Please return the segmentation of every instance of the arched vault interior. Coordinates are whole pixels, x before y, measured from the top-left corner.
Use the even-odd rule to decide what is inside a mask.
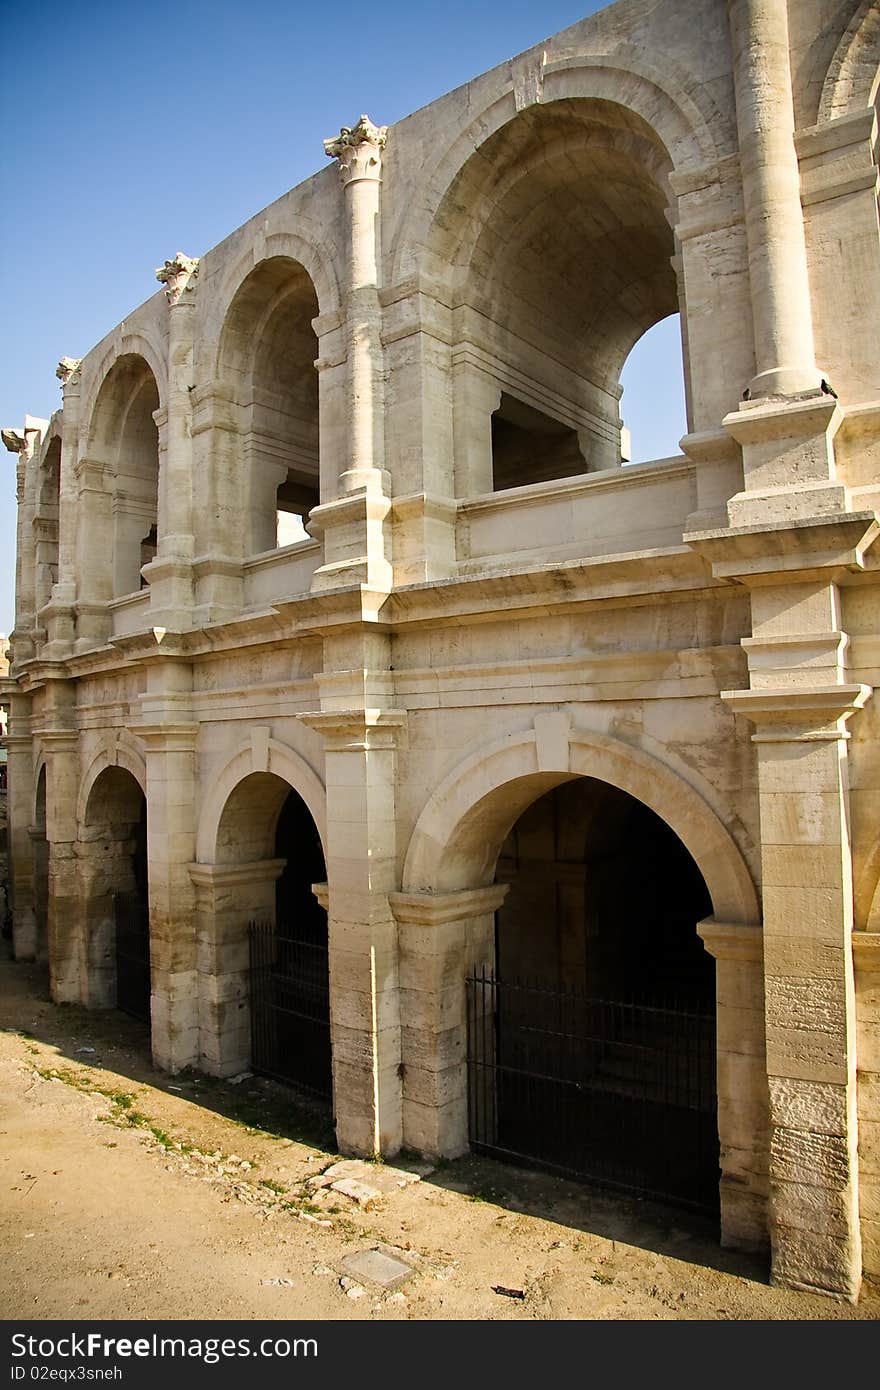
[[[667,215],[671,160],[646,121],[613,102],[568,99],[525,109],[487,140],[465,164],[438,211],[430,246],[438,275],[452,267],[462,335],[492,354],[505,398],[499,408],[505,440],[517,425],[538,435],[531,464],[518,459],[512,472],[495,460],[496,487],[614,466],[620,462],[619,377],[633,344],[655,323],[680,309],[673,234]],[[518,421],[510,400],[541,411],[546,425]],[[570,427],[566,436],[553,443],[553,422]],[[580,459],[573,456],[573,439],[580,448]]]

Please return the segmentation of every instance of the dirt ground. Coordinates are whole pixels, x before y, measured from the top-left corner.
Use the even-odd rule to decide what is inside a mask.
[[[145,1031],[126,1017],[50,1004],[43,970],[11,962],[5,948],[0,959],[0,1316],[9,1319],[177,1319],[784,1320],[877,1319],[880,1290],[868,1287],[856,1308],[819,1296],[770,1288],[764,1263],[720,1249],[711,1231],[684,1213],[603,1193],[473,1156],[427,1171],[416,1162],[365,1165],[365,1184],[380,1193],[366,1202],[309,1181],[338,1160],[326,1118],[271,1082],[248,1078],[234,1085],[191,1074],[171,1078],[152,1069]],[[351,1277],[343,1261],[354,1253],[377,1248],[398,1253],[414,1272],[392,1289]]]

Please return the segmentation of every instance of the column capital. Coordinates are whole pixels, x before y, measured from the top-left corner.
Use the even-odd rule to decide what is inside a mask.
[[[378,182],[381,178],[381,153],[386,143],[388,126],[375,126],[366,114],[362,114],[355,127],[341,127],[339,135],[323,141],[325,153],[329,158],[338,158],[340,178],[344,187],[360,179],[370,179]]]
[[[190,258],[179,250],[173,259],[165,261],[164,266],[157,268],[155,273],[158,281],[165,286],[165,296],[170,306],[176,305],[185,291],[192,291],[199,268],[199,258]]]
[[[388,895],[389,904],[398,924],[412,924],[430,927],[493,913],[501,906],[509,890],[509,884],[497,884],[443,893],[429,893],[395,892]]]
[[[61,384],[62,392],[70,386],[76,386],[79,382],[79,377],[82,360],[64,356],[60,360],[56,368],[55,374]]]
[[[190,878],[196,888],[223,888],[255,882],[265,882],[278,879],[283,871],[287,861],[283,859],[272,859],[244,863],[214,864],[190,863],[187,867]]]
[[[755,925],[723,922],[710,917],[697,923],[697,931],[703,942],[706,950],[717,960],[729,960],[739,962],[760,964],[763,960],[763,929],[761,925]]]

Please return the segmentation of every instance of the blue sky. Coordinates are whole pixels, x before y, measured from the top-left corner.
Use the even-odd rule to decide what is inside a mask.
[[[81,356],[132,309],[157,290],[153,269],[179,249],[197,256],[325,162],[321,141],[365,111],[378,123],[390,123],[601,7],[595,0],[447,0],[439,7],[388,0],[374,6],[343,0],[324,6],[277,0],[156,0],[151,4],[8,0],[0,9],[0,44],[8,66],[0,93],[0,164],[4,195],[0,291],[3,316],[0,425],[21,427],[25,413],[46,417],[61,404],[54,368],[62,355]],[[677,376],[680,351],[674,319],[652,331],[627,365],[624,414],[633,431],[636,460],[670,454],[684,429],[680,392],[667,387],[670,361]],[[14,455],[0,451],[0,633],[13,627]]]

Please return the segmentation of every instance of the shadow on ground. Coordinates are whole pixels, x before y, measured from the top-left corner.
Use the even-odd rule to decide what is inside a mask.
[[[147,1028],[117,1011],[89,1011],[75,1005],[54,1005],[49,998],[46,967],[13,961],[5,941],[0,956],[0,1027],[20,1032],[52,1047],[72,1063],[91,1067],[188,1101],[255,1134],[289,1139],[325,1152],[328,1162],[337,1157],[332,1121],[325,1108],[282,1085],[256,1076],[235,1084],[190,1071],[171,1076],[152,1066]],[[767,1282],[767,1268],[764,1260],[720,1248],[716,1222],[691,1212],[607,1192],[552,1175],[508,1165],[477,1154],[440,1163],[424,1182],[518,1214],[536,1216],[564,1227],[756,1281]],[[401,1167],[409,1166],[405,1157],[397,1161]]]

